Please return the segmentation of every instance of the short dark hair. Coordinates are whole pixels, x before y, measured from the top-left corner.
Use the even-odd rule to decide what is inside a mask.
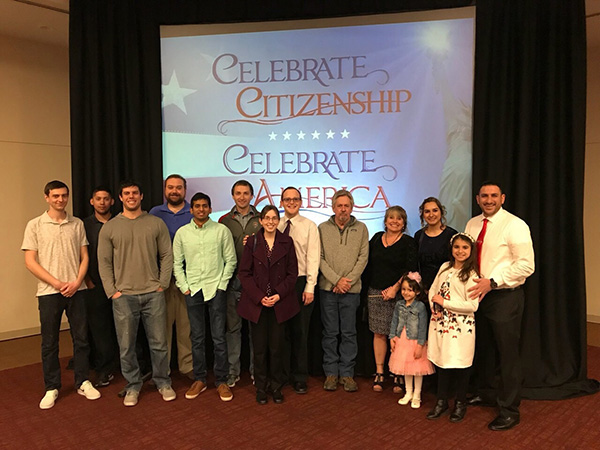
[[[140,194],[143,194],[143,191],[141,185],[137,182],[133,180],[129,179],[131,180],[125,180],[120,183],[119,195],[122,195],[122,192],[124,188],[133,187],[137,187],[139,190]]]
[[[210,197],[206,194],[202,192],[197,192],[199,193],[194,194],[192,198],[191,199],[190,204],[193,208],[195,201],[206,200],[207,202],[209,207],[212,208],[211,201]]]
[[[178,174],[171,174],[165,178],[165,183],[164,181],[165,187],[167,182],[170,179],[175,178],[179,179],[183,181],[183,185],[186,190],[187,188],[187,183],[186,179],[182,176]]]
[[[277,207],[273,205],[269,204],[270,205],[267,205],[261,210],[260,215],[260,219],[263,220],[266,216],[267,213],[274,210],[278,218],[280,218],[280,213]]]
[[[106,186],[102,185],[98,185],[100,186],[96,186],[93,190],[91,195],[92,199],[98,191],[99,192],[103,191],[108,193],[111,198],[113,198],[113,194],[111,189]]]
[[[478,192],[480,191],[482,187],[489,186],[495,186],[499,188],[500,189],[500,193],[503,194],[504,192],[501,185],[498,183],[492,180],[487,180],[482,183],[481,184],[479,189]]]
[[[282,200],[283,200],[283,196],[284,192],[291,189],[296,191],[298,194],[300,199],[302,200],[302,196],[301,193],[298,188],[291,186],[289,186],[282,190],[281,195]]]
[[[54,180],[47,183],[44,188],[44,193],[47,197],[48,196],[51,190],[64,188],[67,189],[67,194],[69,194],[69,187],[63,182],[58,180]]]
[[[234,193],[235,188],[238,186],[245,186],[249,187],[251,195],[254,196],[254,190],[252,184],[246,180],[242,180],[244,179],[240,180],[239,180],[234,183],[231,189],[231,195],[235,194]]]

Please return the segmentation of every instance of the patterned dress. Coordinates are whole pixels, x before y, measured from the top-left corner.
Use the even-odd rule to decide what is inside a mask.
[[[472,273],[466,282],[462,283],[458,277],[458,269],[448,268],[450,263],[444,263],[432,284],[429,295],[432,308],[431,298],[438,293],[444,300],[444,306],[441,317],[437,319],[432,317],[429,328],[428,343],[428,359],[437,366],[443,368],[466,368],[472,366],[475,346],[475,318],[474,313],[477,309],[479,304],[477,299],[473,300],[469,299],[467,290],[475,284],[476,273]]]

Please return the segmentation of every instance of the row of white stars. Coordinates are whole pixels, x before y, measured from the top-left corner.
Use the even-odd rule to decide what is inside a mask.
[[[314,132],[308,133],[312,138],[314,140],[319,140],[321,133],[316,130]],[[348,139],[350,132],[345,129],[339,133],[342,139]],[[325,133],[327,139],[333,139],[337,132],[330,130]],[[301,131],[297,134],[296,132],[297,140],[305,140],[305,136],[308,134]],[[282,134],[283,140],[290,140],[293,135],[287,131]],[[268,135],[270,141],[277,141],[278,134],[272,132]]]

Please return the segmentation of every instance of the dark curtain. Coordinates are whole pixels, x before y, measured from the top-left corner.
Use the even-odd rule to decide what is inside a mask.
[[[506,208],[526,220],[533,232],[537,271],[527,283],[522,353],[525,364],[525,395],[532,398],[562,398],[597,391],[598,383],[586,378],[586,326],[583,251],[583,181],[585,109],[585,24],[584,1],[484,0],[477,2],[474,115],[474,192],[483,179],[492,178],[502,183],[507,194]],[[70,49],[73,197],[75,215],[88,215],[90,190],[100,182],[116,188],[120,179],[135,178],[145,187],[144,209],[162,202],[161,94],[159,25],[318,18],[467,6],[475,2],[462,0],[362,1],[358,0],[266,2],[234,1],[212,3],[192,0],[107,0],[100,2],[70,0]],[[367,375],[374,372],[370,334],[363,320],[359,324],[360,350],[356,371]],[[312,365],[315,373],[320,372],[320,326],[316,307],[311,326]]]
[[[585,1],[481,1],[477,3],[474,108],[473,176],[475,193],[480,182],[488,179],[499,180],[506,194],[505,208],[524,219],[530,225],[536,256],[536,273],[527,281],[521,352],[524,366],[525,396],[529,398],[546,399],[562,398],[598,391],[598,382],[587,379],[586,298],[584,271],[583,210],[586,89]]]

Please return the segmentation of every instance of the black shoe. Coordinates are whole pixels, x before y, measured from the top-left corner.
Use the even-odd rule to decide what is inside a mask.
[[[284,399],[284,397],[280,389],[277,389],[272,392],[272,395],[274,403],[279,404],[283,403]]]
[[[262,405],[267,404],[268,400],[268,398],[266,392],[262,390],[257,390],[256,396],[256,400],[258,403]]]
[[[497,406],[497,405],[484,399],[481,395],[476,395],[466,400],[467,405],[471,406],[475,406],[492,407]]]
[[[489,429],[493,431],[503,431],[508,430],[514,427],[520,423],[520,416],[512,416],[508,417],[498,416],[488,426]]]
[[[438,399],[433,409],[427,414],[426,418],[430,420],[434,420],[437,419],[447,411],[449,407],[447,400]]]
[[[293,385],[294,391],[298,394],[306,394],[307,392],[307,383],[302,381],[297,381],[299,382],[294,382]]]
[[[467,409],[467,405],[465,402],[457,401],[455,403],[454,409],[450,416],[450,422],[456,423],[462,421],[464,418],[466,414]]]
[[[94,385],[94,387],[107,387],[114,378],[114,374],[109,374],[107,375],[103,375],[99,377]]]

